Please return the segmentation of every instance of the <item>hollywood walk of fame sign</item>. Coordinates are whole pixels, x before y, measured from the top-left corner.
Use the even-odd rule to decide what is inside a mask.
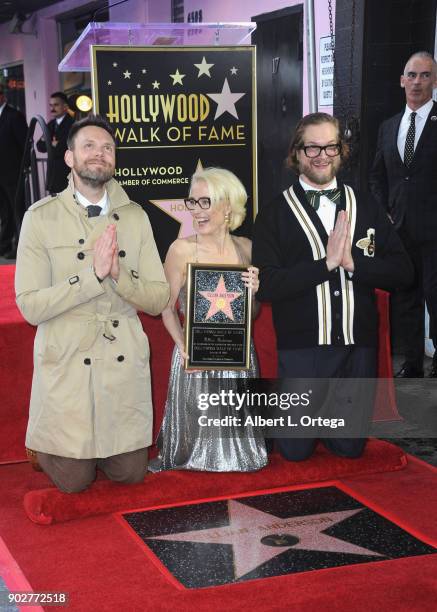
[[[197,503],[190,503],[172,507],[124,513],[123,519],[136,533],[146,552],[176,586],[190,588],[210,587],[256,579],[357,564],[377,562],[436,553],[435,547],[422,541],[381,514],[368,507],[341,489],[340,483],[335,486],[298,488],[282,491]]]
[[[209,265],[188,263],[187,268],[187,305],[185,327],[186,352],[189,356],[185,364],[187,368],[206,369],[249,369],[250,353],[252,292],[244,286],[241,274],[248,268],[232,265]]]
[[[191,177],[200,164],[204,167],[219,166],[233,171],[243,183],[248,194],[247,215],[239,233],[249,236],[257,208],[255,47],[251,46],[212,47],[135,47],[94,45],[92,49],[92,64],[94,111],[108,120],[114,130],[117,144],[117,162],[115,176],[131,198],[142,206],[149,216],[160,255],[164,258],[171,243],[177,238],[184,238],[194,233],[191,215],[185,209],[184,200],[188,195]]]

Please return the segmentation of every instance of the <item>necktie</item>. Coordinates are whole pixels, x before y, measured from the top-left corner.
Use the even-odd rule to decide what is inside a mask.
[[[101,212],[102,208],[100,206],[94,205],[88,205],[87,208],[88,216],[89,218],[99,216]]]
[[[336,204],[339,200],[341,195],[341,191],[338,187],[333,189],[316,191],[317,190],[306,190],[305,194],[309,204],[317,211],[320,205],[320,198],[323,196],[327,197],[330,200]]]
[[[415,122],[416,112],[412,112],[410,115],[410,123],[406,137],[405,143],[404,154],[404,163],[407,167],[411,164],[414,154],[415,129]]]

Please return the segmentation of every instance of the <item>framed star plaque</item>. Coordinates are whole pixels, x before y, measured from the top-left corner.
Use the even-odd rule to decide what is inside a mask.
[[[188,356],[185,363],[185,368],[206,369],[249,369],[250,353],[252,291],[243,284],[242,273],[248,269],[244,266],[232,265],[212,265],[187,263],[187,308],[185,326],[185,349]]]

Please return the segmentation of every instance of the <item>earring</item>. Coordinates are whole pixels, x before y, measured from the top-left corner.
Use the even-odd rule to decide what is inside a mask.
[[[230,212],[226,212],[224,218],[225,223],[229,225],[231,217],[231,216]]]

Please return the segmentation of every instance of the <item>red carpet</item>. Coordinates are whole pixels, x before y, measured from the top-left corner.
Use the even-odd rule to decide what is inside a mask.
[[[14,558],[35,591],[66,591],[70,594],[69,612],[111,612],[125,610],[130,612],[181,611],[212,612],[218,610],[236,611],[247,607],[254,612],[292,610],[310,612],[377,612],[394,609],[398,612],[422,612],[435,609],[437,590],[437,555],[429,555],[308,572],[257,581],[256,586],[250,582],[214,588],[185,591],[174,588],[111,515],[96,516],[47,527],[31,523],[22,508],[22,500],[26,492],[48,486],[44,475],[33,472],[28,464],[0,466],[0,533]],[[350,489],[352,494],[391,518],[395,522],[425,541],[434,543],[437,538],[437,472],[427,465],[412,459],[404,470],[380,474],[370,474],[341,480],[342,486]],[[176,503],[181,500],[181,488],[173,496],[168,483],[163,479],[160,485],[156,484],[154,495]],[[214,492],[216,475],[210,475],[210,490]]]
[[[13,591],[23,591],[27,592],[31,591],[31,587],[7,548],[1,537],[0,539],[0,578],[7,590],[7,593],[13,596]],[[43,608],[37,605],[29,605],[25,608],[30,612],[42,612]],[[9,606],[4,605],[0,604],[0,610],[12,609],[13,602]],[[1,588],[0,592],[3,592]]]
[[[287,486],[301,483],[318,482],[365,474],[400,470],[406,468],[406,456],[400,448],[386,442],[370,440],[362,458],[355,460],[343,459],[330,454],[321,443],[311,459],[298,463],[291,463],[284,460],[278,455],[271,456],[269,466],[255,473],[218,473],[213,475],[200,472],[172,471],[148,475],[143,484],[124,486],[104,480],[99,480],[87,491],[77,494],[65,494],[53,487],[31,491],[26,494],[24,500],[25,511],[33,522],[45,525],[105,513],[172,502],[175,498],[181,501],[201,498],[205,499],[251,491]]]
[[[0,464],[10,462],[25,460],[24,443],[32,374],[33,339],[36,329],[24,321],[15,304],[14,291],[14,265],[0,266],[0,284],[2,296],[0,304],[0,387],[3,391],[0,406]],[[155,434],[157,434],[162,417],[167,388],[169,368],[173,344],[160,319],[140,314],[143,326],[149,338],[151,349],[152,390],[155,410]],[[264,305],[254,325],[254,339],[260,363],[261,376],[265,378],[275,378],[277,363],[275,341],[269,305]],[[390,378],[392,374],[388,328],[388,294],[378,291],[378,304],[380,319],[379,377]],[[378,420],[389,420],[399,418],[396,408],[393,386],[385,384],[378,389],[374,417]]]

